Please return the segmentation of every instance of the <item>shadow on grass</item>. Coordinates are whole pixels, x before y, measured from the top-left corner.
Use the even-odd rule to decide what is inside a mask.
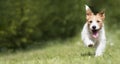
[[[81,56],[94,56],[95,54],[91,52],[86,52],[88,53],[81,53]]]

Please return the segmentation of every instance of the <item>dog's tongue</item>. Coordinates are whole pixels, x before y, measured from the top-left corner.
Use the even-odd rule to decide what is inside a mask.
[[[98,36],[98,32],[97,31],[93,31],[92,37],[93,36],[95,38],[99,37]]]

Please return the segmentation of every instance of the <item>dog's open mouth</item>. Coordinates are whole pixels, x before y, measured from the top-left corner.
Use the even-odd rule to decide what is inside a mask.
[[[98,31],[99,30],[92,30],[92,35],[95,39],[96,38],[99,36]]]

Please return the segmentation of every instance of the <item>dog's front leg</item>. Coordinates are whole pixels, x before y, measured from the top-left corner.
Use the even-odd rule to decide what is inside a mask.
[[[97,56],[101,56],[103,53],[105,49],[106,44],[106,40],[104,39],[102,39],[99,43],[96,50],[95,54],[96,58]]]
[[[86,39],[85,37],[83,41],[84,43],[87,47],[91,47],[94,46],[94,42],[88,38],[86,36]]]

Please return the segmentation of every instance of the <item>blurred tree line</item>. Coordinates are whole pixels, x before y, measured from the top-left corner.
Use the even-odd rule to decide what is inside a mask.
[[[25,48],[26,45],[33,43],[37,41],[41,41],[53,39],[60,38],[65,39],[63,38],[71,37],[78,33],[80,30],[80,28],[79,27],[83,24],[81,24],[84,19],[84,6],[83,8],[85,1],[83,0],[0,0],[0,47],[15,48]]]
[[[79,34],[82,27],[85,22],[85,10],[84,5],[87,4],[97,10],[105,8],[106,10],[106,19],[108,26],[110,26],[116,28],[120,25],[120,22],[118,21],[120,16],[119,6],[120,4],[120,0],[115,0],[117,1],[112,0],[108,1],[109,0],[0,0],[0,48],[6,47],[9,48],[25,48],[26,46],[27,45],[33,43],[37,41],[44,41],[59,38],[65,39],[66,38],[71,37],[77,34]]]

